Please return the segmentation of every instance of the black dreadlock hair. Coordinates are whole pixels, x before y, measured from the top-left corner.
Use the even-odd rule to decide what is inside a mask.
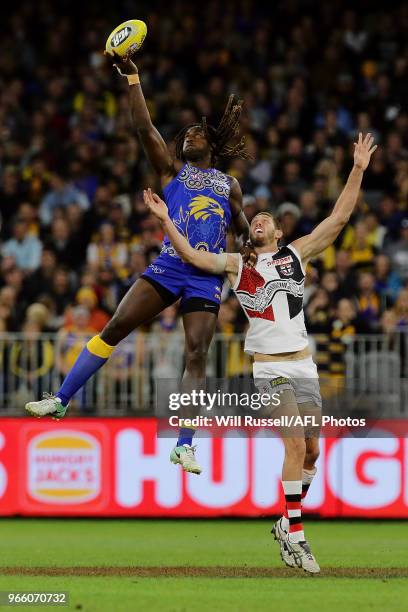
[[[219,160],[224,160],[234,158],[249,159],[250,157],[245,148],[245,139],[243,136],[237,143],[232,144],[239,134],[239,121],[242,109],[242,105],[243,101],[233,94],[230,96],[223,115],[217,128],[207,123],[206,117],[202,117],[202,122],[189,125],[181,130],[175,137],[176,153],[176,158],[185,161],[183,150],[184,139],[187,131],[193,127],[201,127],[212,148],[212,154],[211,163],[214,164]]]

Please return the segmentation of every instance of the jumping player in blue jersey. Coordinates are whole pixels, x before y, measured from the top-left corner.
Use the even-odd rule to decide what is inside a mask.
[[[137,67],[131,60],[116,58],[118,72],[128,80],[130,107],[133,123],[150,163],[158,174],[170,217],[178,229],[195,249],[216,253],[225,252],[227,231],[231,224],[245,245],[249,237],[249,226],[242,209],[242,194],[238,181],[215,168],[218,161],[236,157],[248,158],[243,139],[238,138],[241,102],[231,95],[218,128],[208,125],[206,119],[183,129],[176,138],[176,157],[184,163],[180,171],[176,170],[174,161],[162,137],[152,123],[139,80]],[[51,415],[58,419],[65,415],[70,399],[107,360],[119,342],[135,329],[158,315],[163,309],[181,298],[181,311],[185,333],[185,368],[183,383],[187,385],[205,378],[207,352],[215,330],[221,296],[222,276],[203,272],[181,260],[166,236],[160,254],[123,298],[112,318],[100,334],[91,339],[83,350],[57,393],[26,405],[28,412],[37,416]],[[200,473],[201,469],[196,460],[192,445],[193,429],[182,428],[170,459],[175,463],[180,463],[185,471]]]

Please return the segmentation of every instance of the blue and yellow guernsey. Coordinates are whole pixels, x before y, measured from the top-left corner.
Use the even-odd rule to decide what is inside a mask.
[[[178,174],[164,189],[164,197],[169,210],[169,215],[178,229],[187,239],[193,248],[218,253],[225,251],[227,230],[231,221],[231,212],[229,202],[231,183],[230,177],[216,169],[202,170],[186,163]],[[167,237],[164,238],[164,251],[175,254]]]
[[[193,248],[210,252],[219,253],[225,252],[227,231],[231,221],[231,211],[229,201],[231,185],[231,178],[214,168],[202,170],[186,163],[179,173],[163,190],[170,217],[179,231],[184,235]],[[219,276],[206,273],[182,261],[166,236],[161,253],[150,265],[143,275],[144,279],[157,283],[169,291],[177,298],[181,297],[181,306],[192,298],[199,298],[205,301],[203,309],[217,307],[220,302],[223,279]]]

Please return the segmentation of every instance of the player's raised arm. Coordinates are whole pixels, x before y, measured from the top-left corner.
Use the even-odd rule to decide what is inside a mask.
[[[241,238],[244,244],[249,238],[249,224],[243,211],[242,192],[241,188],[237,179],[232,176],[230,195],[229,199],[232,216],[232,224],[237,238]]]
[[[370,133],[363,139],[361,132],[357,143],[355,143],[354,160],[354,165],[351,171],[346,184],[335,205],[331,214],[323,221],[308,235],[301,237],[292,243],[299,253],[303,261],[306,262],[320,253],[335,241],[341,231],[348,222],[356,204],[364,172],[368,166],[371,156],[378,146],[373,145],[374,139]]]
[[[243,261],[253,267],[256,263],[257,259],[257,255],[253,247],[250,243],[250,227],[243,210],[242,191],[237,178],[231,177],[232,178],[229,202],[232,215],[232,225],[236,236],[241,246],[240,252],[243,258]]]
[[[216,274],[227,274],[230,280],[235,280],[234,276],[238,273],[239,263],[239,254],[233,253],[229,253],[217,254],[194,249],[189,243],[183,235],[179,232],[169,216],[167,207],[163,200],[149,189],[144,191],[144,202],[149,209],[160,221],[164,230],[173,246],[181,258],[187,263],[189,263],[204,271]]]
[[[153,124],[148,110],[141,86],[137,67],[131,59],[122,59],[116,55],[114,65],[117,69],[120,75],[128,79],[129,87],[129,99],[132,122],[137,132],[147,156],[154,169],[160,177],[162,187],[172,180],[176,173],[174,167],[173,161],[166,144],[159,132]]]

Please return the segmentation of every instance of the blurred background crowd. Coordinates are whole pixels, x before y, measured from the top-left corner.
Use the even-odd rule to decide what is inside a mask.
[[[408,328],[408,4],[393,3],[386,7],[372,1],[316,3],[298,0],[278,1],[266,7],[249,1],[192,3],[185,0],[140,2],[88,3],[43,0],[20,3],[4,15],[0,45],[0,331],[78,331],[91,334],[102,329],[124,294],[160,250],[162,236],[159,225],[145,210],[140,191],[147,186],[159,188],[130,124],[127,85],[102,54],[107,34],[128,17],[145,19],[149,30],[143,50],[135,58],[152,119],[169,145],[180,128],[206,115],[212,124],[218,121],[230,92],[238,93],[244,100],[242,128],[252,160],[236,160],[223,170],[239,179],[244,196],[244,210],[249,220],[260,210],[271,210],[280,217],[286,243],[308,232],[329,213],[352,167],[353,142],[358,132],[372,131],[379,146],[365,177],[355,214],[335,245],[309,266],[305,302],[308,327],[321,344],[354,333],[390,333]],[[244,331],[245,320],[234,298],[225,289],[218,329],[226,334]],[[153,325],[166,331],[178,328],[177,308],[171,308]]]

